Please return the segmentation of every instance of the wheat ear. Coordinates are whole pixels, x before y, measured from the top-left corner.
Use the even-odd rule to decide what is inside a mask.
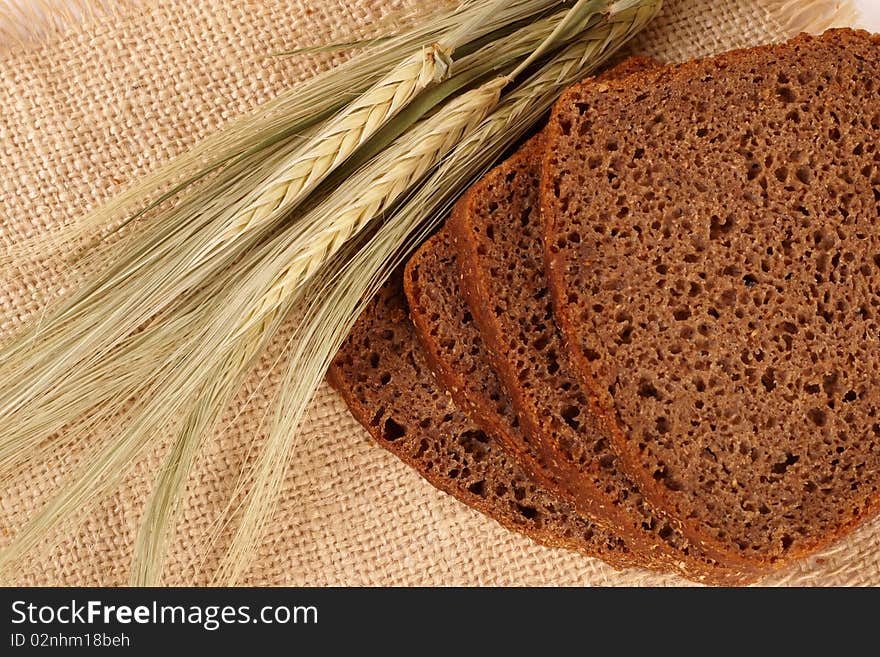
[[[437,154],[451,150],[461,134],[451,129],[458,116],[472,117],[471,104],[483,105],[484,94],[492,94],[495,99],[506,81],[502,79],[485,86],[479,93],[474,92],[444,107],[441,113],[448,118],[443,126],[427,122],[415,128],[407,139],[418,146],[413,149],[405,147],[395,150],[395,145],[369,168],[380,172],[379,176],[369,173],[354,176],[346,184],[369,191],[353,204],[347,196],[336,195],[336,202],[325,204],[303,221],[310,230],[285,233],[283,241],[303,244],[307,247],[261,300],[261,307],[253,314],[253,320],[258,323],[290,306],[297,289],[315,273],[345,242],[362,229],[369,219],[380,214],[398,198],[437,161]],[[173,481],[181,482],[184,478],[181,471],[189,468],[189,460],[177,456],[178,450],[186,449],[181,441],[197,442],[198,438],[191,430],[187,435],[181,435],[168,462],[175,474],[171,476],[164,473],[157,487],[162,490]],[[155,584],[162,565],[156,562],[160,555],[160,550],[136,554],[135,571],[138,584]],[[140,532],[150,531],[154,536],[170,530],[169,523],[159,519],[158,514],[152,512],[150,504]],[[241,339],[242,349],[249,349],[259,338],[259,332],[253,332],[253,325],[246,323],[238,330],[246,334]],[[505,39],[513,50],[527,54],[532,49],[523,47],[529,42],[517,34]],[[566,12],[561,12],[548,22],[548,26],[532,30],[538,35],[552,33],[551,29]],[[215,396],[210,398],[218,415],[224,406],[222,398]],[[172,497],[167,490],[154,498],[161,502]],[[283,261],[293,256],[283,253],[279,258]],[[261,506],[269,502],[260,499],[256,505]],[[322,228],[328,221],[333,223],[329,228]],[[229,377],[234,370],[227,369],[225,375]],[[204,414],[204,406],[200,405],[200,413]],[[473,126],[467,126],[462,135]]]
[[[450,51],[436,44],[416,55],[411,56],[395,68],[391,74],[354,101],[343,115],[333,120],[314,137],[303,145],[301,151],[282,165],[282,173],[274,177],[256,193],[254,198],[221,236],[214,249],[222,249],[227,242],[277,216],[303,199],[333,170],[348,158],[351,154],[431,83],[438,83],[447,78],[451,69]]]
[[[85,304],[70,304],[60,316],[65,321],[54,324],[57,343],[48,354],[52,358],[41,370],[39,356],[47,354],[40,343],[33,343],[37,348],[36,367],[21,367],[22,360],[18,360],[18,371],[27,371],[29,376],[6,381],[19,388],[16,395],[4,399],[0,406],[6,404],[33,428],[23,437],[19,421],[6,424],[8,434],[0,443],[0,450],[10,455],[11,464],[19,454],[26,454],[43,432],[62,426],[77,414],[68,410],[77,408],[77,392],[85,380],[102,382],[105,398],[90,397],[89,402],[94,404],[107,399],[112,401],[111,407],[120,410],[128,399],[113,382],[114,361],[108,355],[126,348],[128,339],[120,328],[128,323],[134,328],[140,323],[138,301],[143,295],[130,296],[122,293],[132,267],[123,263],[117,270],[117,279],[98,280],[94,285],[98,293],[108,294],[112,290],[121,303],[110,313],[85,312],[90,308]],[[175,336],[185,343],[184,333],[192,337],[188,345],[166,357],[156,357],[157,363],[149,371],[142,369],[124,379],[133,386],[125,391],[142,399],[135,409],[122,415],[143,433],[140,437],[125,428],[118,434],[119,442],[111,445],[109,438],[91,450],[92,454],[73,481],[26,527],[0,559],[0,563],[8,563],[37,543],[52,526],[74,510],[85,508],[87,501],[97,501],[117,475],[116,469],[132,462],[155,433],[163,428],[161,419],[149,416],[159,414],[167,416],[168,408],[186,409],[190,403],[197,404],[192,394],[198,390],[196,381],[204,379],[204,372],[195,370],[207,365],[207,359],[196,343],[204,339],[204,334],[177,330]],[[124,342],[107,342],[98,350],[82,353],[84,360],[76,376],[66,376],[67,391],[56,390],[57,377],[66,368],[78,368],[77,351],[67,348],[81,345],[81,336],[94,330],[71,330],[79,320],[91,327],[93,318],[103,330],[116,333]],[[166,408],[155,399],[169,399],[159,387],[162,377],[176,376],[188,368],[191,375],[176,377],[180,400]],[[163,317],[156,325],[156,341],[147,343],[157,349],[156,354],[166,354],[173,341],[161,343],[162,323],[172,320]],[[170,281],[182,291],[188,287],[177,278],[178,269],[160,270],[160,283]],[[49,401],[41,394],[34,394],[38,385],[45,386],[55,401],[51,412],[44,406]],[[533,40],[535,34],[516,36],[515,42]],[[162,478],[170,487],[179,480],[175,475]],[[143,545],[146,551],[154,555],[160,548]],[[187,459],[174,461],[174,469],[180,469]],[[154,498],[159,507],[166,498],[160,494]],[[218,376],[232,375],[218,366]],[[189,256],[184,243],[181,247],[184,260]],[[149,253],[151,246],[145,243],[139,249]],[[109,417],[111,410],[97,412],[103,417]],[[41,372],[37,378],[28,380],[35,370]],[[30,400],[40,405],[36,410],[31,405]],[[537,29],[538,36],[545,30],[547,26]],[[213,337],[218,346],[224,341]],[[87,500],[91,488],[93,500]],[[514,52],[524,47],[520,42]],[[227,319],[222,328],[232,323]],[[0,436],[6,432],[0,426]],[[185,278],[186,270],[179,273]]]
[[[254,322],[260,322],[277,311],[344,243],[359,232],[371,220],[384,212],[482,120],[498,100],[509,79],[499,78],[463,94],[445,105],[436,119],[426,120],[416,125],[404,139],[394,143],[377,158],[376,164],[351,177],[348,182],[355,189],[364,190],[359,197],[352,199],[346,194],[335,194],[308,215],[294,239],[286,235],[289,245],[276,256],[274,261],[282,266],[270,288],[253,304],[238,330],[248,331]]]

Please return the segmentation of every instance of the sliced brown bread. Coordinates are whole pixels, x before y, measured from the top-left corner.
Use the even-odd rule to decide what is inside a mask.
[[[519,456],[523,467],[529,471],[530,476],[545,485],[552,485],[528,454],[528,435],[520,430],[518,418],[494,370],[489,366],[484,344],[471,312],[460,292],[458,257],[449,232],[444,228],[420,246],[407,263],[404,276],[404,286],[410,309],[410,315],[427,361],[441,384],[451,395],[455,403],[479,423],[485,431],[497,437],[509,451]],[[524,147],[535,157],[541,156],[534,138]]]
[[[331,366],[327,379],[342,395],[353,415],[381,445],[417,471],[433,485],[510,529],[528,536],[540,544],[576,550],[586,555],[600,558],[616,567],[639,565],[643,562],[630,552],[623,541],[576,514],[567,503],[536,485],[490,434],[484,432],[461,413],[432,376],[415,336],[403,292],[401,275],[396,275],[369,304]]]
[[[642,504],[640,493],[615,471],[607,440],[597,433],[589,417],[581,418],[581,431],[564,423],[562,411],[581,405],[586,416],[587,399],[576,391],[577,380],[558,373],[561,358],[554,329],[548,337],[549,299],[545,292],[539,222],[530,217],[536,201],[542,141],[537,136],[482,181],[458,204],[448,228],[452,233],[477,227],[478,237],[458,254],[442,232],[411,258],[405,279],[414,323],[433,368],[459,404],[468,409],[478,424],[502,437],[533,463],[550,485],[574,494],[578,508],[596,521],[615,530],[656,565],[679,571],[692,578],[726,584],[746,579],[741,569],[724,567],[698,552],[665,517]],[[537,353],[542,380],[527,371],[527,381],[522,380],[523,372],[502,355],[531,353],[536,340],[544,344],[544,355],[553,354],[549,368],[542,355]],[[474,262],[467,264],[468,257],[480,260],[497,280],[471,289],[471,308],[465,303],[459,282],[470,282]],[[510,390],[517,408],[524,410],[522,390],[538,386],[544,409],[530,404],[522,419],[527,432],[520,431],[510,404]],[[510,324],[500,330],[497,321],[489,325],[485,313],[496,314]],[[649,63],[636,59],[617,71],[633,71]],[[580,462],[573,462],[571,451],[582,445]],[[459,258],[466,269],[462,278],[459,273]],[[558,449],[557,437],[566,442],[565,449]],[[526,439],[530,434],[538,438],[531,446]],[[542,422],[547,417],[552,424],[551,430]],[[538,332],[530,322],[542,324]],[[489,361],[494,361],[501,381]],[[514,293],[507,289],[513,279]],[[488,329],[481,338],[480,328]]]
[[[669,509],[691,534],[719,551],[760,564],[779,562],[816,550],[880,509],[880,295],[880,37],[844,29],[644,74],[635,82],[580,86],[564,94],[548,126],[541,192],[548,273],[558,319],[624,467],[654,504]]]

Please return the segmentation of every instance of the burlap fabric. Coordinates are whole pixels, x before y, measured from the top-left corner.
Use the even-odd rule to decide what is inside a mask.
[[[43,232],[78,217],[142,173],[152,169],[220,125],[324,67],[340,55],[271,57],[275,51],[347,39],[366,31],[394,9],[419,7],[416,0],[204,0],[197,3],[157,0],[26,46],[0,47],[0,245]],[[619,573],[601,563],[563,551],[541,548],[435,490],[397,460],[371,443],[333,392],[324,387],[314,402],[295,454],[281,503],[244,583],[256,585],[681,585],[679,578],[635,571]],[[14,585],[124,585],[135,529],[164,447],[160,445],[136,466],[122,489],[77,527],[61,528],[56,546],[35,555],[3,581]],[[216,551],[207,550],[203,539],[226,501],[269,393],[266,389],[236,421],[231,420],[263,371],[256,373],[228,415],[229,423],[208,442],[193,477],[166,580],[170,585],[208,582]],[[785,32],[759,1],[744,0],[668,0],[664,15],[637,41],[636,49],[674,61],[786,37]],[[823,554],[770,579],[767,583],[834,585],[880,585],[880,523],[875,522]],[[8,332],[38,309],[47,295],[64,289],[65,274],[51,262],[19,262],[13,271],[0,272],[0,330]],[[55,488],[73,461],[34,464],[11,489],[0,491],[0,541],[5,541]]]

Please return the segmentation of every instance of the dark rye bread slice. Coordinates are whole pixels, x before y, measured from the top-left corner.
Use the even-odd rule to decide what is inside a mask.
[[[548,129],[541,194],[548,270],[557,316],[625,468],[654,504],[670,509],[691,533],[730,555],[760,563],[781,562],[814,551],[877,512],[880,501],[880,217],[880,37],[843,30],[647,73],[637,82],[585,85],[568,91],[556,107]]]
[[[337,355],[328,373],[328,381],[342,395],[354,417],[366,428],[378,443],[417,471],[431,484],[514,531],[524,534],[542,545],[572,549],[592,557],[597,557],[618,568],[641,563],[620,539],[577,515],[566,502],[547,492],[533,482],[491,435],[484,432],[459,411],[431,374],[415,336],[402,287],[402,278],[399,273],[370,302]]]
[[[578,507],[598,522],[622,532],[632,548],[640,550],[653,565],[677,571],[699,581],[730,584],[748,579],[738,568],[726,568],[698,554],[663,517],[641,505],[639,492],[621,478],[611,480],[606,469],[598,468],[601,481],[572,487],[570,479],[580,480],[580,466],[563,470],[549,464],[560,457],[554,453],[542,460],[538,446],[526,443],[528,433],[520,432],[507,393],[492,368],[489,354],[474,320],[484,309],[499,303],[513,320],[538,315],[546,322],[548,296],[542,295],[533,303],[536,290],[533,281],[527,281],[520,291],[526,298],[525,307],[512,308],[505,305],[510,299],[496,299],[483,289],[469,310],[459,290],[459,263],[447,235],[442,231],[410,260],[405,280],[413,321],[434,369],[460,405],[468,409],[478,424],[502,437],[534,464],[541,463],[542,477],[552,479],[552,486],[577,490]],[[530,258],[517,263],[540,275],[542,264],[542,252],[539,241],[540,223],[529,224],[529,208],[521,204],[510,208],[510,195],[532,201],[536,200],[541,137],[535,137],[507,162],[488,175],[456,208],[456,219],[449,223],[449,231],[466,215],[461,209],[475,206],[467,199],[478,198],[477,205],[491,206],[501,225],[496,245],[510,255],[517,250],[516,241],[530,243]],[[557,409],[572,406],[570,394],[558,395],[555,385],[563,380],[556,376],[547,390]],[[603,452],[588,455],[592,462],[613,459],[604,440]],[[636,70],[651,63],[636,59],[615,72]],[[509,256],[498,255],[497,271],[509,272]],[[486,187],[494,186],[497,193],[484,194]],[[519,346],[530,340],[517,338]],[[593,436],[593,447],[602,438]],[[609,483],[617,494],[610,495]],[[507,365],[500,362],[502,372]],[[567,426],[569,436],[574,432]]]
[[[487,432],[498,438],[509,452],[518,456],[523,467],[533,479],[548,487],[555,485],[527,455],[529,438],[520,428],[516,413],[495,372],[488,364],[488,356],[480,333],[472,314],[460,292],[458,255],[448,230],[444,227],[421,246],[407,262],[404,277],[404,287],[410,309],[410,317],[431,370],[456,403]],[[539,152],[534,138],[522,148],[538,158]]]

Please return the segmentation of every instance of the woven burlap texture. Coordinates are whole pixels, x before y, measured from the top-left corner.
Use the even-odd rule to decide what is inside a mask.
[[[415,0],[207,0],[196,3],[158,0],[30,45],[10,48],[0,56],[0,244],[7,245],[77,218],[124,186],[220,126],[331,63],[337,55],[272,57],[277,51],[344,40],[368,31],[392,11],[419,8]],[[374,445],[333,392],[323,386],[311,408],[276,515],[243,583],[254,585],[683,585],[679,578],[638,571],[617,572],[602,563],[563,551],[541,548],[435,490],[395,458]],[[134,532],[164,447],[160,445],[135,467],[122,489],[77,527],[62,528],[51,547],[32,557],[2,582],[14,585],[117,585],[126,583]],[[256,373],[228,415],[228,424],[209,441],[195,471],[170,561],[166,584],[206,583],[217,553],[206,550],[204,539],[227,499],[271,390],[272,382],[236,420],[232,419],[263,371]],[[671,61],[784,38],[781,28],[756,0],[668,0],[663,14],[633,48]],[[880,523],[872,523],[830,550],[766,581],[773,584],[858,585],[880,584]],[[19,262],[13,271],[0,272],[0,331],[6,333],[27,320],[49,295],[64,290],[65,276],[56,263]],[[0,543],[5,541],[54,490],[73,461],[34,464],[0,499]]]

